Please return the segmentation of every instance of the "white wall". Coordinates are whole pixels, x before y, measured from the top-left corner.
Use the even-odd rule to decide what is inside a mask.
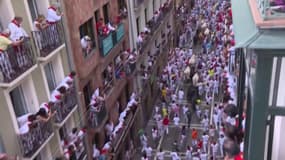
[[[284,150],[285,146],[285,142],[283,138],[285,129],[285,117],[281,116],[276,116],[275,120],[274,133],[273,140],[272,159],[281,160],[285,159],[285,154]],[[282,58],[281,72],[280,75],[278,92],[277,101],[277,106],[285,106],[285,83],[284,85],[285,77],[285,58]]]

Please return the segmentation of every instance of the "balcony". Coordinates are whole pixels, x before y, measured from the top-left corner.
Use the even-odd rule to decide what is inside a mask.
[[[259,11],[265,20],[266,19],[272,19],[285,18],[285,1],[283,0],[256,0],[257,2],[258,7]]]
[[[147,22],[150,30],[151,31],[150,34],[146,35],[144,39],[142,44],[139,46],[138,47],[140,51],[140,54],[144,53],[149,43],[149,42],[153,42],[155,40],[152,40],[155,35],[156,35],[157,31],[159,31],[162,23],[163,23],[165,19],[169,18],[170,17],[166,15],[169,14],[173,7],[173,3],[172,0],[169,4],[162,9],[160,14],[155,19],[154,17],[150,20]]]
[[[96,107],[89,107],[87,114],[88,122],[89,125],[88,126],[92,128],[97,128],[105,119],[107,115],[107,111],[104,103],[102,102],[99,106],[95,108]]]
[[[45,57],[47,56],[60,46],[64,44],[64,34],[63,25],[61,21],[60,21],[50,25],[48,27],[39,31],[32,31],[32,33],[33,39],[37,49],[39,52],[39,57]]]
[[[32,67],[32,66],[36,64],[34,53],[31,44],[30,39],[26,39],[20,46],[14,47],[10,47],[5,51],[0,51],[0,68],[1,74],[0,79],[0,83],[10,83]]]
[[[120,23],[115,31],[111,32],[106,36],[99,36],[99,43],[101,55],[104,57],[107,56],[112,49],[113,48],[117,45],[116,44],[120,42],[120,41],[123,37],[125,33],[124,23]]]
[[[61,127],[65,122],[65,121],[70,113],[74,110],[77,103],[76,96],[76,91],[74,87],[73,88],[69,88],[71,89],[66,93],[62,102],[55,105],[52,108],[53,111],[57,111],[56,112],[54,119],[55,123],[59,123]]]
[[[51,120],[47,122],[37,122],[34,128],[31,128],[28,133],[18,135],[20,145],[22,154],[23,154],[23,157],[27,157],[32,158],[37,151],[42,147],[44,147],[44,144],[47,143],[53,134],[53,132]]]

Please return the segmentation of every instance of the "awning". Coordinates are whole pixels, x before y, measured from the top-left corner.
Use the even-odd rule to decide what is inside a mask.
[[[251,11],[249,5],[248,0],[231,0],[232,8],[233,21],[235,38],[235,48],[242,48],[247,46],[248,44],[252,39],[258,32],[258,30],[254,22]]]

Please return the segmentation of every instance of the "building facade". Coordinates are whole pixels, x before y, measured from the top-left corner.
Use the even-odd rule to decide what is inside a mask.
[[[125,108],[133,92],[142,95],[138,109],[133,113],[127,117],[127,121],[123,129],[118,132],[116,138],[112,140],[112,148],[108,157],[114,159],[124,159],[126,150],[134,149],[129,146],[139,146],[138,132],[145,124],[150,114],[157,90],[156,81],[154,77],[160,73],[167,59],[167,54],[173,41],[172,35],[174,6],[173,1],[142,1],[120,0],[114,1],[108,0],[92,1],[73,1],[63,1],[64,10],[66,17],[66,24],[67,36],[70,41],[68,45],[72,54],[74,61],[75,69],[78,73],[79,85],[79,97],[83,114],[86,118],[85,122],[88,128],[88,140],[89,155],[92,156],[92,147],[95,143],[97,148],[101,149],[107,141],[105,125],[110,121],[116,126],[118,123],[119,115]],[[92,95],[98,88],[101,95],[105,95],[105,102],[99,111],[94,112],[90,106],[90,102]],[[148,68],[148,79],[143,79],[142,72],[146,72],[140,66],[147,65],[150,54],[158,60],[153,62],[153,66]],[[144,38],[143,43],[138,46],[136,42],[138,33],[145,32],[144,28],[147,23],[151,23],[150,30]],[[91,40],[89,52],[84,49],[82,42],[86,36]],[[153,18],[156,11],[160,11],[159,19],[155,22]]]
[[[284,1],[254,0],[243,0],[239,1],[232,1],[232,8],[235,37],[235,53],[239,79],[238,88],[238,106],[240,110],[240,119],[244,111],[246,120],[244,155],[245,159],[268,159],[266,160],[284,159],[285,157],[283,150],[285,144],[281,137],[284,129],[284,89],[283,85],[284,79],[284,75],[285,25],[285,5]],[[240,11],[241,7],[243,11]]]
[[[6,49],[1,49],[1,60],[0,100],[1,104],[0,111],[0,115],[2,119],[0,123],[1,128],[0,133],[0,150],[1,156],[6,154],[12,159],[48,159],[54,159],[63,155],[65,151],[62,143],[74,127],[81,127],[80,120],[77,100],[74,98],[77,93],[74,87],[69,88],[56,103],[53,104],[50,110],[55,113],[51,118],[45,119],[48,121],[36,121],[30,122],[29,115],[37,113],[45,102],[51,102],[55,92],[69,74],[73,68],[72,68],[66,48],[63,25],[60,19],[52,23],[51,21],[44,27],[39,29],[35,24],[37,19],[42,16],[47,18],[52,3],[57,1],[41,0],[26,0],[22,1],[6,0],[0,0],[1,16],[0,15],[1,33],[8,27],[11,33],[10,40],[14,33],[16,24],[14,17],[22,17],[23,23],[17,27],[22,27],[27,34],[23,37],[18,37],[24,41],[19,45],[15,46],[10,46]],[[76,157],[86,157],[86,152],[84,147],[76,152]],[[60,11],[60,6],[57,6],[56,12]],[[14,30],[10,25],[14,26]]]

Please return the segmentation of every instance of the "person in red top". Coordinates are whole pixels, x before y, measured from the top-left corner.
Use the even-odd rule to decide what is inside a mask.
[[[167,136],[169,132],[168,126],[169,124],[169,120],[168,116],[165,116],[163,120],[164,131],[166,131]]]
[[[191,136],[192,140],[192,144],[195,145],[197,144],[198,133],[196,129],[194,128],[193,128]]]
[[[103,20],[101,17],[98,22],[96,24],[97,34],[98,32],[101,36],[103,28],[104,24]]]

